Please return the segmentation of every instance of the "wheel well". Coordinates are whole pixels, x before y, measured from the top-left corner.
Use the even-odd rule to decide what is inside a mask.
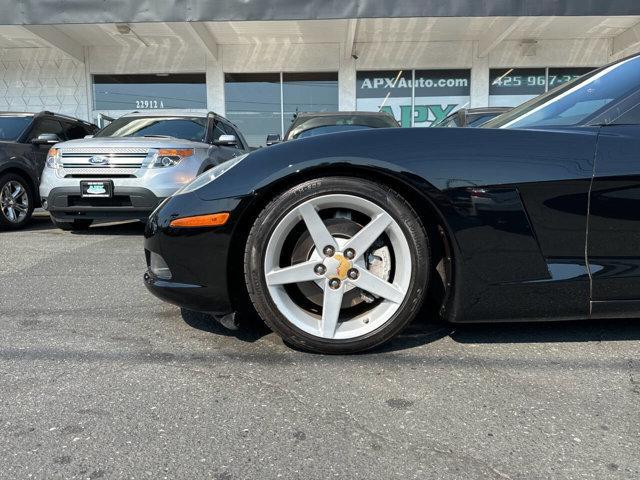
[[[33,180],[32,176],[26,171],[17,167],[10,167],[1,171],[0,172],[0,176],[7,174],[15,174],[23,178],[27,184],[34,198],[36,207],[40,206],[40,199],[38,189]]]
[[[270,184],[243,213],[233,232],[228,264],[228,278],[232,303],[237,310],[242,311],[247,305],[251,305],[244,280],[244,258],[245,240],[254,222],[264,207],[279,194],[305,181],[320,177],[360,176],[388,186],[398,193],[410,204],[421,220],[430,238],[433,270],[431,278],[437,277],[437,282],[431,282],[427,303],[432,303],[429,313],[444,314],[444,308],[449,302],[453,284],[453,251],[450,234],[446,223],[430,198],[398,178],[380,171],[376,171],[352,165],[346,168],[319,168],[286,177]],[[242,312],[256,315],[252,309],[250,312]]]

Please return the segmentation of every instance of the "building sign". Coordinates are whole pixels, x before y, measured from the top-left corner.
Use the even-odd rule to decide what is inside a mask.
[[[401,70],[399,71],[361,71],[357,73],[357,110],[362,111],[385,111],[393,115],[403,127],[418,126],[428,126],[443,119],[450,113],[463,106],[468,106],[470,98],[470,70]]]
[[[207,109],[206,88],[206,79],[205,74],[145,74],[143,75],[94,75],[93,80],[94,106],[95,110],[135,110],[184,108],[189,109]]]
[[[490,70],[489,91],[489,106],[516,106],[549,90],[574,79],[592,70],[592,68],[504,68]]]

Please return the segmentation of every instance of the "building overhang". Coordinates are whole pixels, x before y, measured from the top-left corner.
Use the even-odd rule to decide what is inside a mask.
[[[90,24],[132,22],[172,22],[294,20],[427,17],[498,17],[557,16],[615,16],[640,14],[640,3],[636,0],[616,0],[598,1],[576,0],[347,0],[340,1],[312,0],[141,0],[134,2],[126,0],[7,0],[0,0],[4,4],[1,22],[6,25]]]

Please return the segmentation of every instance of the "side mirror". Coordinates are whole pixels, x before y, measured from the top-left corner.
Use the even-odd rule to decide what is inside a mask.
[[[266,146],[270,146],[281,142],[281,139],[280,134],[268,134],[266,138]]]
[[[216,145],[225,146],[236,146],[238,142],[235,136],[236,135],[221,135],[215,143]]]
[[[38,145],[45,145],[43,144],[52,145],[61,142],[61,140],[57,134],[46,133],[39,135],[36,139],[32,139],[32,143]]]

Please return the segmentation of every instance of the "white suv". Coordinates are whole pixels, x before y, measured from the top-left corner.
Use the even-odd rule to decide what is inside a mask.
[[[66,230],[88,228],[94,220],[107,220],[145,219],[160,202],[204,171],[247,151],[247,144],[237,127],[224,118],[212,113],[201,115],[189,113],[179,114],[139,113],[135,112],[119,118],[89,138],[58,143],[49,152],[39,188],[43,208],[48,210],[55,225]]]

